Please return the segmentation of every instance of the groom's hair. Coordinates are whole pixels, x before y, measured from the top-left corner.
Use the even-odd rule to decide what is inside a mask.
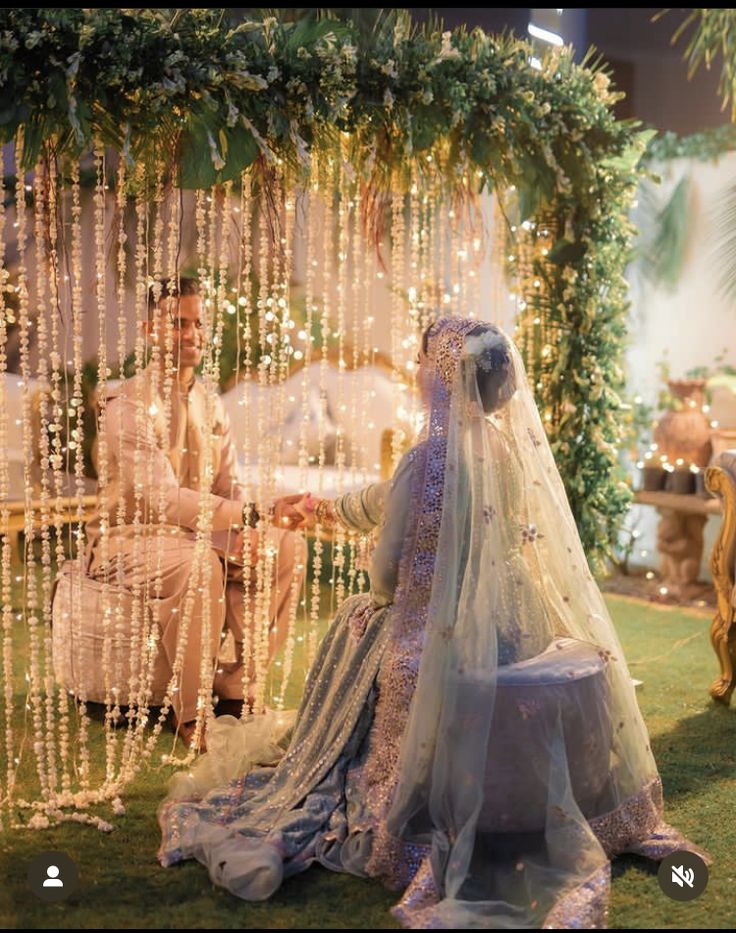
[[[476,380],[483,411],[490,413],[500,408],[512,396],[516,386],[511,350],[508,340],[504,338],[502,343],[484,352],[483,357],[484,367],[476,367]],[[493,324],[479,323],[476,327],[469,331],[466,336],[478,336],[492,331],[499,332]],[[428,350],[428,338],[433,325],[429,325],[422,334],[422,350],[426,356]]]
[[[160,300],[169,297],[175,297],[200,294],[199,282],[196,278],[182,276],[178,278],[165,278],[156,283],[150,285],[148,291],[148,314],[149,320],[152,318]]]

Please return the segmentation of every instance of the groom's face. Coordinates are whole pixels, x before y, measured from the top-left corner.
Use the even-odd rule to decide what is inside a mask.
[[[203,356],[202,303],[200,295],[186,295],[179,297],[161,298],[157,307],[157,318],[151,332],[151,339],[165,349],[167,328],[171,326],[173,343],[173,363],[178,368],[198,367]]]

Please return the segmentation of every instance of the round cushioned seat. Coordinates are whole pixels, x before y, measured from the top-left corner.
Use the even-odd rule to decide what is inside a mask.
[[[105,703],[104,651],[105,645],[105,623],[103,601],[104,584],[82,573],[74,561],[64,561],[56,578],[52,607],[52,643],[54,671],[57,682],[75,695],[92,702]],[[130,634],[134,616],[134,598],[131,591],[118,585],[108,584],[105,604],[108,611],[107,627],[109,643],[108,667],[110,688],[121,703],[126,703],[133,676],[138,678],[139,670],[131,670],[131,653]],[[159,706],[163,700],[166,684],[153,684],[153,695],[148,702]],[[142,604],[138,614],[138,625],[142,626],[144,618]]]
[[[103,583],[81,572],[76,561],[63,561],[56,579],[52,604],[52,645],[54,672],[57,683],[76,696],[92,702],[105,703],[105,651],[106,629],[108,642],[107,664],[112,699],[127,705],[131,688],[138,694],[141,687],[141,679],[147,675],[140,661],[140,644],[131,663],[131,634],[135,617],[135,599],[131,590],[118,584],[108,583],[106,598]],[[158,706],[163,704],[169,681],[170,669],[155,663],[148,698],[149,705]],[[221,644],[219,658],[225,662],[235,661],[235,646],[232,633],[228,632]],[[145,615],[148,611],[141,597],[136,623],[138,631],[144,626],[148,629],[149,618]]]
[[[571,638],[556,638],[546,650],[534,658],[499,667],[494,710],[490,734],[484,800],[478,826],[483,832],[529,832],[544,829],[546,819],[552,750],[564,743],[573,795],[584,815],[591,816],[609,778],[613,729],[609,712],[608,662],[604,653],[594,645]]]

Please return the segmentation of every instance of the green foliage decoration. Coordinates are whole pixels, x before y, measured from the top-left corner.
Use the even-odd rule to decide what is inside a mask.
[[[550,437],[587,553],[594,568],[609,551],[631,496],[617,468],[627,297],[623,271],[630,256],[632,230],[627,214],[640,177],[639,163],[650,136],[636,121],[617,121],[611,107],[619,97],[599,62],[574,63],[568,49],[554,49],[536,66],[531,45],[510,34],[491,36],[478,29],[445,31],[435,22],[416,26],[406,10],[389,10],[370,25],[358,25],[317,10],[293,22],[270,14],[233,23],[222,9],[5,9],[0,14],[0,143],[22,138],[22,166],[30,170],[40,158],[79,158],[97,140],[116,151],[150,183],[163,163],[170,179],[190,189],[238,179],[245,169],[262,181],[277,164],[295,185],[308,174],[313,152],[332,152],[342,133],[349,135],[346,154],[358,179],[378,197],[410,185],[410,170],[432,173],[448,192],[516,189],[519,218],[553,217],[558,239],[547,256],[534,261],[542,286],[530,301],[531,310],[552,320],[559,336],[549,360],[526,359],[541,404],[551,411]]]

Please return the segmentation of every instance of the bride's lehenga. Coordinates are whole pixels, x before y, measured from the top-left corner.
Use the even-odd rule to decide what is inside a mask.
[[[663,821],[661,784],[625,661],[602,596],[591,575],[517,349],[497,327],[449,317],[434,324],[427,343],[432,397],[423,439],[403,457],[391,482],[340,498],[335,505],[341,521],[361,532],[382,525],[371,567],[371,592],[344,601],[310,671],[287,752],[273,767],[253,766],[277,759],[271,715],[236,722],[224,716],[208,736],[209,749],[188,776],[182,774],[159,809],[162,865],[194,857],[207,866],[213,881],[246,900],[267,899],[287,877],[317,861],[331,869],[376,877],[403,894],[393,913],[409,927],[605,927],[612,856],[627,850],[658,859],[680,848],[701,851]]]
[[[307,680],[288,750],[276,768],[257,768],[239,776],[227,787],[215,787],[202,800],[188,801],[179,798],[202,794],[202,773],[214,757],[220,774],[238,773],[240,755],[256,759],[269,749],[270,730],[254,735],[260,717],[253,717],[236,727],[228,716],[214,723],[208,734],[209,751],[189,775],[178,776],[173,795],[163,803],[158,816],[164,833],[159,858],[166,865],[194,856],[209,867],[214,880],[245,899],[265,899],[277,889],[283,877],[301,871],[316,859],[331,867],[363,874],[370,847],[364,835],[371,825],[360,796],[360,777],[376,703],[378,672],[389,634],[389,623],[410,496],[414,451],[410,451],[402,460],[390,483],[375,484],[360,493],[344,495],[334,504],[342,522],[364,534],[382,524],[381,535],[370,562],[371,593],[347,598],[326,634]]]

